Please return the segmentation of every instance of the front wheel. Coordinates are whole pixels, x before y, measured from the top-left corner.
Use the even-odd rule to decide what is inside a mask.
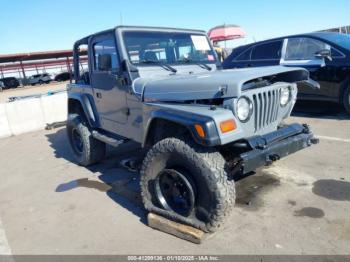
[[[166,138],[153,146],[149,151],[144,159],[141,171],[141,191],[143,200],[145,207],[148,211],[160,214],[173,220],[178,221],[202,229],[203,231],[210,232],[216,231],[228,216],[235,203],[235,190],[234,181],[229,179],[225,170],[226,166],[225,161],[221,154],[214,149],[202,147],[194,143],[190,139],[187,141],[176,138]]]
[[[343,95],[343,104],[345,109],[348,114],[350,114],[350,85],[345,91]]]
[[[70,144],[74,155],[79,165],[88,166],[96,163],[100,161],[104,158],[106,149],[106,144],[96,139],[92,136],[91,132],[86,123],[80,115],[76,114],[69,114],[67,122],[67,133]]]

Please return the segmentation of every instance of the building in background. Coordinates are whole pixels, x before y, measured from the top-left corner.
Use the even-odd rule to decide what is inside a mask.
[[[52,78],[59,73],[66,72],[72,75],[73,74],[72,65],[72,50],[57,50],[55,51],[48,51],[27,53],[7,54],[0,54],[0,79],[3,79],[7,77],[14,77],[19,80],[22,85],[28,85],[28,78],[32,75],[37,75],[46,73],[51,74]],[[82,60],[81,67],[85,69],[87,61],[87,50],[82,50],[81,53],[83,55]]]
[[[320,32],[334,32],[339,33],[350,34],[350,26],[341,26],[343,27],[339,27],[323,30],[318,31]]]

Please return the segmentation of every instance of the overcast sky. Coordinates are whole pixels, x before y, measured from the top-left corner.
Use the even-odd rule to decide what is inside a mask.
[[[210,28],[223,23],[231,23],[240,25],[247,33],[246,39],[239,41],[242,43],[261,40],[279,36],[313,31],[346,25],[350,25],[350,1],[346,0],[290,0],[286,1],[268,0],[227,0],[217,1],[175,0],[79,0],[2,0],[0,7],[0,54],[63,49],[71,48],[74,41],[86,35],[122,24],[128,25],[163,26],[209,30]]]

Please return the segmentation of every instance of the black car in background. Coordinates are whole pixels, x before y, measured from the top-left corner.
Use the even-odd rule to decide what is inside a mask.
[[[322,32],[289,36],[258,42],[236,48],[232,52],[223,63],[223,69],[254,67],[278,65],[303,67],[309,70],[311,79],[317,81],[320,85],[320,89],[313,89],[306,85],[302,84],[298,85],[299,92],[298,99],[311,100],[319,100],[336,102],[344,106],[347,112],[350,113],[350,35]]]
[[[13,88],[17,88],[20,84],[17,78],[13,77],[4,77],[6,78],[1,78],[0,80],[4,85],[4,89]]]
[[[59,82],[64,81],[71,80],[69,79],[73,78],[73,75],[71,73],[67,72],[62,72],[58,74],[57,74],[54,79],[54,80]]]

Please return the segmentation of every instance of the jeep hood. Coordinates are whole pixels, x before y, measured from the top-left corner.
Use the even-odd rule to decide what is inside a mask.
[[[248,88],[252,88],[251,85],[244,85],[248,82],[255,80],[259,78],[268,77],[275,82],[287,82],[291,83],[308,80],[309,74],[307,70],[300,68],[277,66],[267,67],[221,70],[196,74],[184,74],[161,76],[150,78],[137,78],[133,83],[134,91],[141,96],[143,101],[179,101],[192,100],[234,97],[239,97],[242,91]]]

